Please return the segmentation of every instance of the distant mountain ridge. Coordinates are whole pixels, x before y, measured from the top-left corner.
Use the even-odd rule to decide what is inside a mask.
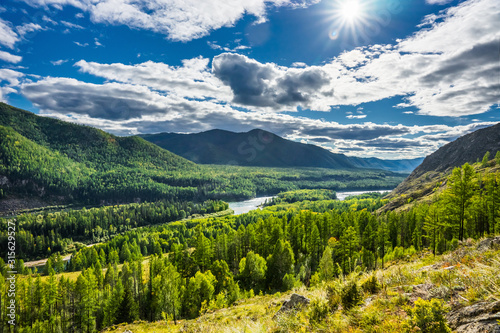
[[[264,130],[256,129],[246,132],[239,133],[216,129],[204,132],[189,134],[168,133],[148,134],[139,135],[144,139],[187,159],[200,164],[230,164],[246,166],[281,167],[316,167],[336,169],[354,169],[358,168],[381,169],[396,172],[410,173],[424,158],[420,158],[409,160],[384,160],[376,158],[366,158],[352,157],[341,154],[336,154],[318,146],[291,141]]]

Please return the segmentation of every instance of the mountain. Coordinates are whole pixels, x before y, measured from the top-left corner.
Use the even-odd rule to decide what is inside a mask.
[[[191,162],[166,150],[160,148],[137,136],[127,137],[118,137],[95,128],[66,122],[51,118],[38,116],[30,112],[10,106],[4,103],[0,103],[0,126],[9,127],[28,140],[49,150],[56,151],[77,162],[83,163],[87,167],[99,170],[107,170],[119,167],[139,167],[147,169],[177,169],[196,165]]]
[[[336,169],[353,169],[357,168],[380,169],[396,172],[411,172],[423,159],[403,160],[384,160],[376,158],[364,158],[350,157],[343,154],[336,154],[318,146],[296,142],[284,139],[272,133],[259,129],[255,129],[248,132],[238,133],[222,130],[213,130],[192,134],[163,133],[140,135],[145,139],[157,145],[196,163],[251,166],[282,167],[316,167]]]
[[[46,117],[42,117],[0,102],[0,198],[2,202],[0,211],[15,210],[63,203],[76,202],[95,204],[103,201],[112,202],[130,202],[138,199],[149,200],[160,198],[192,198],[196,190],[182,183],[172,186],[168,184],[172,172],[193,170],[198,168],[194,163],[161,148],[139,137],[119,137],[91,127],[74,124]]]
[[[445,145],[425,158],[423,162],[394,190],[390,193],[388,197],[391,201],[386,205],[385,210],[393,209],[406,203],[408,199],[415,200],[426,196],[430,194],[438,183],[444,183],[445,179],[455,167],[459,167],[466,163],[472,164],[477,161],[481,161],[488,151],[490,154],[490,159],[493,159],[497,152],[500,151],[500,122],[496,125],[481,129],[461,137],[452,142]]]
[[[41,116],[0,103],[0,213],[63,204],[96,205],[158,200],[185,201],[224,200],[233,201],[304,188],[322,188],[336,191],[393,188],[402,181],[404,175],[382,170],[355,169],[345,156],[335,160],[322,156],[322,148],[312,147],[323,166],[335,164],[336,169],[312,168],[303,169],[251,167],[220,165],[198,165],[137,136],[118,137],[92,127],[79,125]],[[258,161],[257,151],[264,150],[263,142],[267,144],[272,140],[284,140],[278,137],[267,137],[260,132],[256,134],[259,141],[255,142],[251,139],[238,150],[245,157],[255,157]],[[273,151],[271,145],[266,149],[270,159],[273,154],[279,157],[280,151]],[[286,153],[297,158],[297,152],[288,146]],[[275,157],[275,165],[280,166],[280,159]],[[213,150],[214,156],[220,156],[219,152]],[[306,163],[300,166],[311,166]]]

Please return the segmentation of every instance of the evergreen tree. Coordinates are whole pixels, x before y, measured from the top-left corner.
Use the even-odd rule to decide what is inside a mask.
[[[458,239],[462,241],[465,235],[465,223],[469,208],[472,202],[472,198],[477,185],[476,186],[475,177],[476,175],[473,168],[467,163],[460,168],[455,168],[448,180],[449,186],[444,195],[444,200],[447,211],[451,221],[450,221],[458,231]]]

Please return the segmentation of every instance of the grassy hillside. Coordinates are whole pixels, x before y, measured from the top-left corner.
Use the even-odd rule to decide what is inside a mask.
[[[414,206],[419,204],[432,203],[436,194],[440,194],[446,189],[447,181],[453,170],[449,169],[443,172],[429,171],[417,177],[409,177],[385,198],[389,199],[386,205],[380,209],[380,211],[403,210],[407,210]],[[500,164],[494,158],[484,164],[479,162],[471,164],[475,171],[480,177],[484,177],[490,175],[500,172]]]
[[[129,330],[135,333],[155,332],[159,333],[190,332],[205,332],[209,333],[242,332],[262,333],[267,332],[368,332],[393,333],[425,331],[438,333],[446,332],[446,327],[424,330],[415,328],[413,318],[424,319],[412,312],[416,303],[423,309],[429,311],[432,304],[429,300],[433,299],[438,300],[436,304],[442,302],[442,306],[434,306],[434,313],[444,316],[443,323],[454,330],[459,329],[464,332],[464,327],[478,319],[485,326],[487,322],[490,328],[495,326],[495,309],[500,310],[500,281],[498,274],[500,267],[500,238],[499,244],[492,247],[484,246],[485,242],[469,240],[454,251],[436,257],[428,252],[419,253],[391,262],[389,267],[369,272],[361,271],[308,288],[299,287],[285,293],[250,297],[230,307],[214,310],[209,309],[198,318],[190,320],[180,320],[174,323],[172,319],[153,322],[139,322],[115,325],[103,332],[123,332]],[[289,299],[292,293],[300,294],[310,299],[310,305],[275,317],[283,302]],[[354,280],[359,286],[359,304],[350,309],[346,309],[346,298],[342,299],[343,291],[347,290]],[[426,320],[420,320],[419,323],[429,322],[439,316],[432,317],[428,312]],[[469,327],[469,332],[480,332],[479,328],[475,330]],[[492,329],[483,332],[497,332]],[[420,298],[429,302],[417,301]]]

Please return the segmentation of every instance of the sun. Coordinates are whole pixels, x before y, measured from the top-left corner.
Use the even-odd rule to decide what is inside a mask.
[[[340,15],[345,19],[348,21],[352,21],[360,17],[361,15],[361,7],[359,1],[355,0],[346,0],[341,4],[340,11]]]

